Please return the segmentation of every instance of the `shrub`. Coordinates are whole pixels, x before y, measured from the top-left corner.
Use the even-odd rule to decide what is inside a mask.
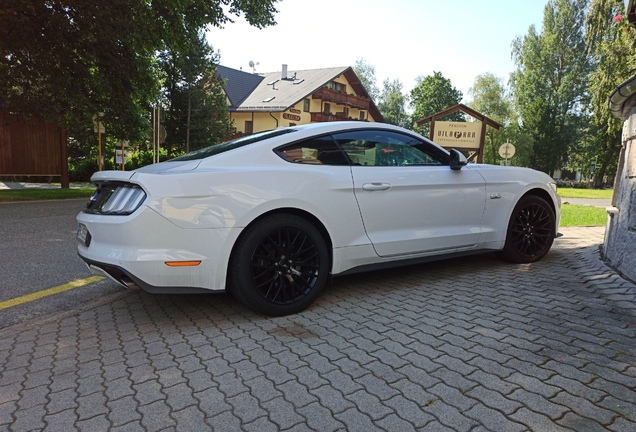
[[[583,181],[569,180],[563,180],[559,179],[555,181],[558,188],[566,188],[585,189],[589,189],[589,187],[588,183]]]

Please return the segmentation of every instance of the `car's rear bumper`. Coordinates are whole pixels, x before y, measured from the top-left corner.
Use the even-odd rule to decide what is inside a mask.
[[[149,292],[182,293],[225,289],[225,264],[219,266],[221,251],[230,229],[185,229],[177,226],[164,217],[148,207],[143,207],[131,215],[126,216],[100,215],[81,213],[77,216],[77,222],[85,225],[90,235],[89,245],[78,244],[78,254],[87,264],[94,274],[105,275],[130,288],[139,287]],[[195,265],[170,266],[166,263],[199,262]]]
[[[93,274],[107,277],[129,289],[134,290],[141,290],[153,294],[194,294],[209,293],[213,290],[191,287],[180,287],[160,286],[150,285],[130,272],[125,269],[115,265],[97,262],[88,259],[79,254],[80,258],[86,263],[89,269]]]

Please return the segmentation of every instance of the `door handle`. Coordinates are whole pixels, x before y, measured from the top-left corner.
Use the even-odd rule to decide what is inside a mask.
[[[380,191],[389,190],[391,187],[391,185],[387,183],[367,183],[363,184],[362,189],[366,191]]]

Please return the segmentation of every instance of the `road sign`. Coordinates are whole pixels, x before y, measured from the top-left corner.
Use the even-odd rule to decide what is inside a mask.
[[[515,146],[510,143],[505,143],[500,146],[499,151],[499,155],[503,158],[508,159],[514,156],[514,155],[516,151]]]

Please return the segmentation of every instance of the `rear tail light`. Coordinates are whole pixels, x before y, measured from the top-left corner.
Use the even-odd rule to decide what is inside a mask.
[[[137,185],[126,183],[106,183],[98,185],[97,190],[90,199],[87,204],[85,212],[95,214],[118,215],[128,215],[133,213],[142,204],[146,197],[146,193]]]

